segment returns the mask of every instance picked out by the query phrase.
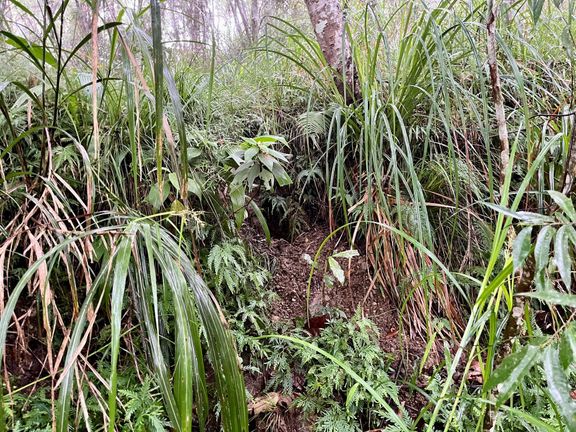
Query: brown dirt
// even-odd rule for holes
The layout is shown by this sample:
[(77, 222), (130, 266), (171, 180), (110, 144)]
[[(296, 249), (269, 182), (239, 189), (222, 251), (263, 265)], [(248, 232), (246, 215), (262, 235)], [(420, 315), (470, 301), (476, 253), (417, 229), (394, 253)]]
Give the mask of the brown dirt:
[[(399, 341), (398, 310), (389, 298), (379, 291), (378, 287), (372, 285), (367, 261), (362, 249), (356, 248), (361, 255), (350, 259), (337, 259), (345, 272), (346, 278), (344, 285), (335, 282), (332, 288), (327, 287), (323, 280), (323, 275), (330, 272), (327, 265), (327, 257), (337, 252), (350, 249), (345, 235), (332, 238), (325, 246), (321, 253), (317, 267), (312, 278), (310, 294), (310, 317), (322, 317), (322, 307), (337, 308), (345, 312), (347, 316), (352, 316), (359, 307), (364, 316), (372, 320), (378, 327), (380, 344), (384, 352), (389, 353), (394, 359), (392, 366), (393, 373), (398, 377), (406, 376), (419, 365), (425, 345), (423, 340)], [(311, 265), (304, 257), (307, 255), (313, 259), (322, 243), (330, 233), (328, 227), (315, 225), (294, 239), (291, 243), (283, 239), (272, 239), (271, 244), (267, 244), (265, 239), (256, 229), (248, 228), (244, 233), (244, 237), (252, 246), (256, 253), (268, 257), (272, 262), (273, 271), (272, 288), (279, 296), (271, 306), (271, 317), (273, 321), (294, 324), (298, 320), (304, 321), (306, 317), (306, 297)], [(404, 403), (410, 414), (417, 415), (425, 401), (421, 395), (411, 394), (405, 389), (401, 389), (401, 395), (405, 398)], [(309, 430), (301, 424), (296, 428), (278, 429), (288, 431), (298, 431)]]
[[(331, 289), (323, 281), (323, 275), (330, 272), (327, 265), (327, 257), (335, 253), (350, 249), (345, 239), (341, 236), (332, 238), (324, 247), (312, 279), (310, 293), (310, 312), (312, 317), (319, 314), (323, 307), (338, 308), (350, 316), (360, 307), (365, 315), (376, 323), (381, 332), (380, 339), (383, 349), (394, 349), (397, 345), (393, 342), (397, 333), (397, 317), (396, 309), (389, 299), (380, 294), (376, 287), (372, 287), (368, 266), (365, 258), (359, 249), (360, 256), (350, 259), (337, 259), (346, 273), (346, 282), (342, 286), (336, 281)], [(283, 239), (273, 239), (269, 246), (262, 235), (250, 231), (250, 237), (245, 236), (256, 252), (273, 260), (273, 272), (272, 289), (278, 294), (278, 298), (271, 306), (272, 320), (280, 322), (293, 322), (298, 318), (306, 319), (306, 306), (307, 290), (311, 266), (305, 256), (313, 259), (321, 244), (331, 232), (325, 226), (315, 226), (301, 234), (291, 243)]]
[[(17, 303), (15, 315), (18, 316), (18, 325), (12, 324), (8, 333), (6, 342), (5, 369), (6, 376), (11, 377), (11, 385), (15, 388), (23, 387), (38, 380), (48, 372), (45, 367), (46, 349), (44, 342), (38, 338), (38, 319), (36, 315), (36, 308), (32, 307), (25, 309), (24, 304), (29, 303), (29, 299), (22, 299)], [(32, 391), (34, 386), (27, 390)]]

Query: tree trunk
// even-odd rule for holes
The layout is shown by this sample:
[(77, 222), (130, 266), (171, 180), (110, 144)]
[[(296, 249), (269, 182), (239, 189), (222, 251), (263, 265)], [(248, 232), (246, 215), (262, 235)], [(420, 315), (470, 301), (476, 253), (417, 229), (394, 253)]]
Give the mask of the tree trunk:
[(345, 97), (346, 102), (350, 102), (355, 96), (358, 96), (358, 92), (351, 53), (350, 45), (346, 36), (344, 15), (340, 5), (339, 0), (305, 0), (308, 11), (315, 35), (325, 58), (328, 64), (335, 72), (335, 76), (336, 84), (340, 93)]

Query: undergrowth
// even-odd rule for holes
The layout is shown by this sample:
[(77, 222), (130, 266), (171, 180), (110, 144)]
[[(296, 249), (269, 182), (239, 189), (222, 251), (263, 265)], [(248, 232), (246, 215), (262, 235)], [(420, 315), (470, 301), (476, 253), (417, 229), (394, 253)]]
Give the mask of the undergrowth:
[[(343, 2), (345, 30), (357, 93), (347, 94), (304, 18), (265, 17), (265, 30), (245, 44), (238, 35), (227, 47), (215, 32), (192, 50), (166, 39), (179, 26), (167, 20), (168, 2), (151, 1), (139, 10), (116, 2), (0, 2), (0, 356), (4, 363), (0, 430), (178, 430), (247, 431), (251, 425), (247, 406), (267, 394), (281, 394), (312, 429), (320, 432), (440, 430), (576, 430), (574, 296), (576, 154), (574, 126), (574, 0), (394, 2)], [(329, 256), (325, 284), (338, 291), (349, 274), (334, 258), (351, 259), (361, 248), (369, 269), (370, 290), (388, 298), (395, 308), (401, 353), (384, 353), (379, 344), (377, 327), (359, 310), (352, 318), (335, 309), (319, 332), (310, 332), (308, 316), (281, 323), (270, 316), (270, 304), (278, 299), (273, 287), (274, 257), (257, 255), (252, 246), (252, 232), (259, 231), (268, 244), (296, 239), (315, 225), (326, 225), (330, 233), (311, 262), (313, 274), (328, 240), (339, 232), (352, 249)], [(248, 394), (244, 378), (262, 380), (258, 394)], [(421, 345), (416, 363), (404, 361), (415, 347)], [(409, 410), (403, 405), (417, 395), (422, 400)], [(266, 413), (286, 414), (279, 402)], [(31, 359), (30, 373), (24, 373), (21, 358)], [(309, 301), (311, 284), (301, 290)]]

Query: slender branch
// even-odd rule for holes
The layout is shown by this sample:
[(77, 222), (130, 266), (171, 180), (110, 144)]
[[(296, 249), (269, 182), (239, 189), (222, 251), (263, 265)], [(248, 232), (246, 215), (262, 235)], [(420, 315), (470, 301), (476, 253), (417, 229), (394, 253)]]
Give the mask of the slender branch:
[(489, 0), (488, 5), (487, 34), (487, 49), (488, 61), (492, 90), (492, 96), (494, 104), (500, 147), (500, 157), (501, 161), (500, 172), (500, 186), (503, 187), (505, 177), (508, 167), (510, 150), (507, 125), (504, 108), (504, 102), (501, 87), (501, 83), (498, 70), (497, 59), (496, 24), (498, 10), (494, 3), (494, 0)]

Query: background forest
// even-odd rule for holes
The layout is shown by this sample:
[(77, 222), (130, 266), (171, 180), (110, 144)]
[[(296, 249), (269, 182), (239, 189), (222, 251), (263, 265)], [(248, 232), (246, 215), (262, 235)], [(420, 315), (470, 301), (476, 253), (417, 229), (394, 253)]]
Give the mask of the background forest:
[(170, 0), (0, 1), (0, 357), (2, 361), (0, 431), (331, 431), (576, 431), (576, 339), (573, 265), (576, 242), (576, 150), (574, 82), (575, 0)]

